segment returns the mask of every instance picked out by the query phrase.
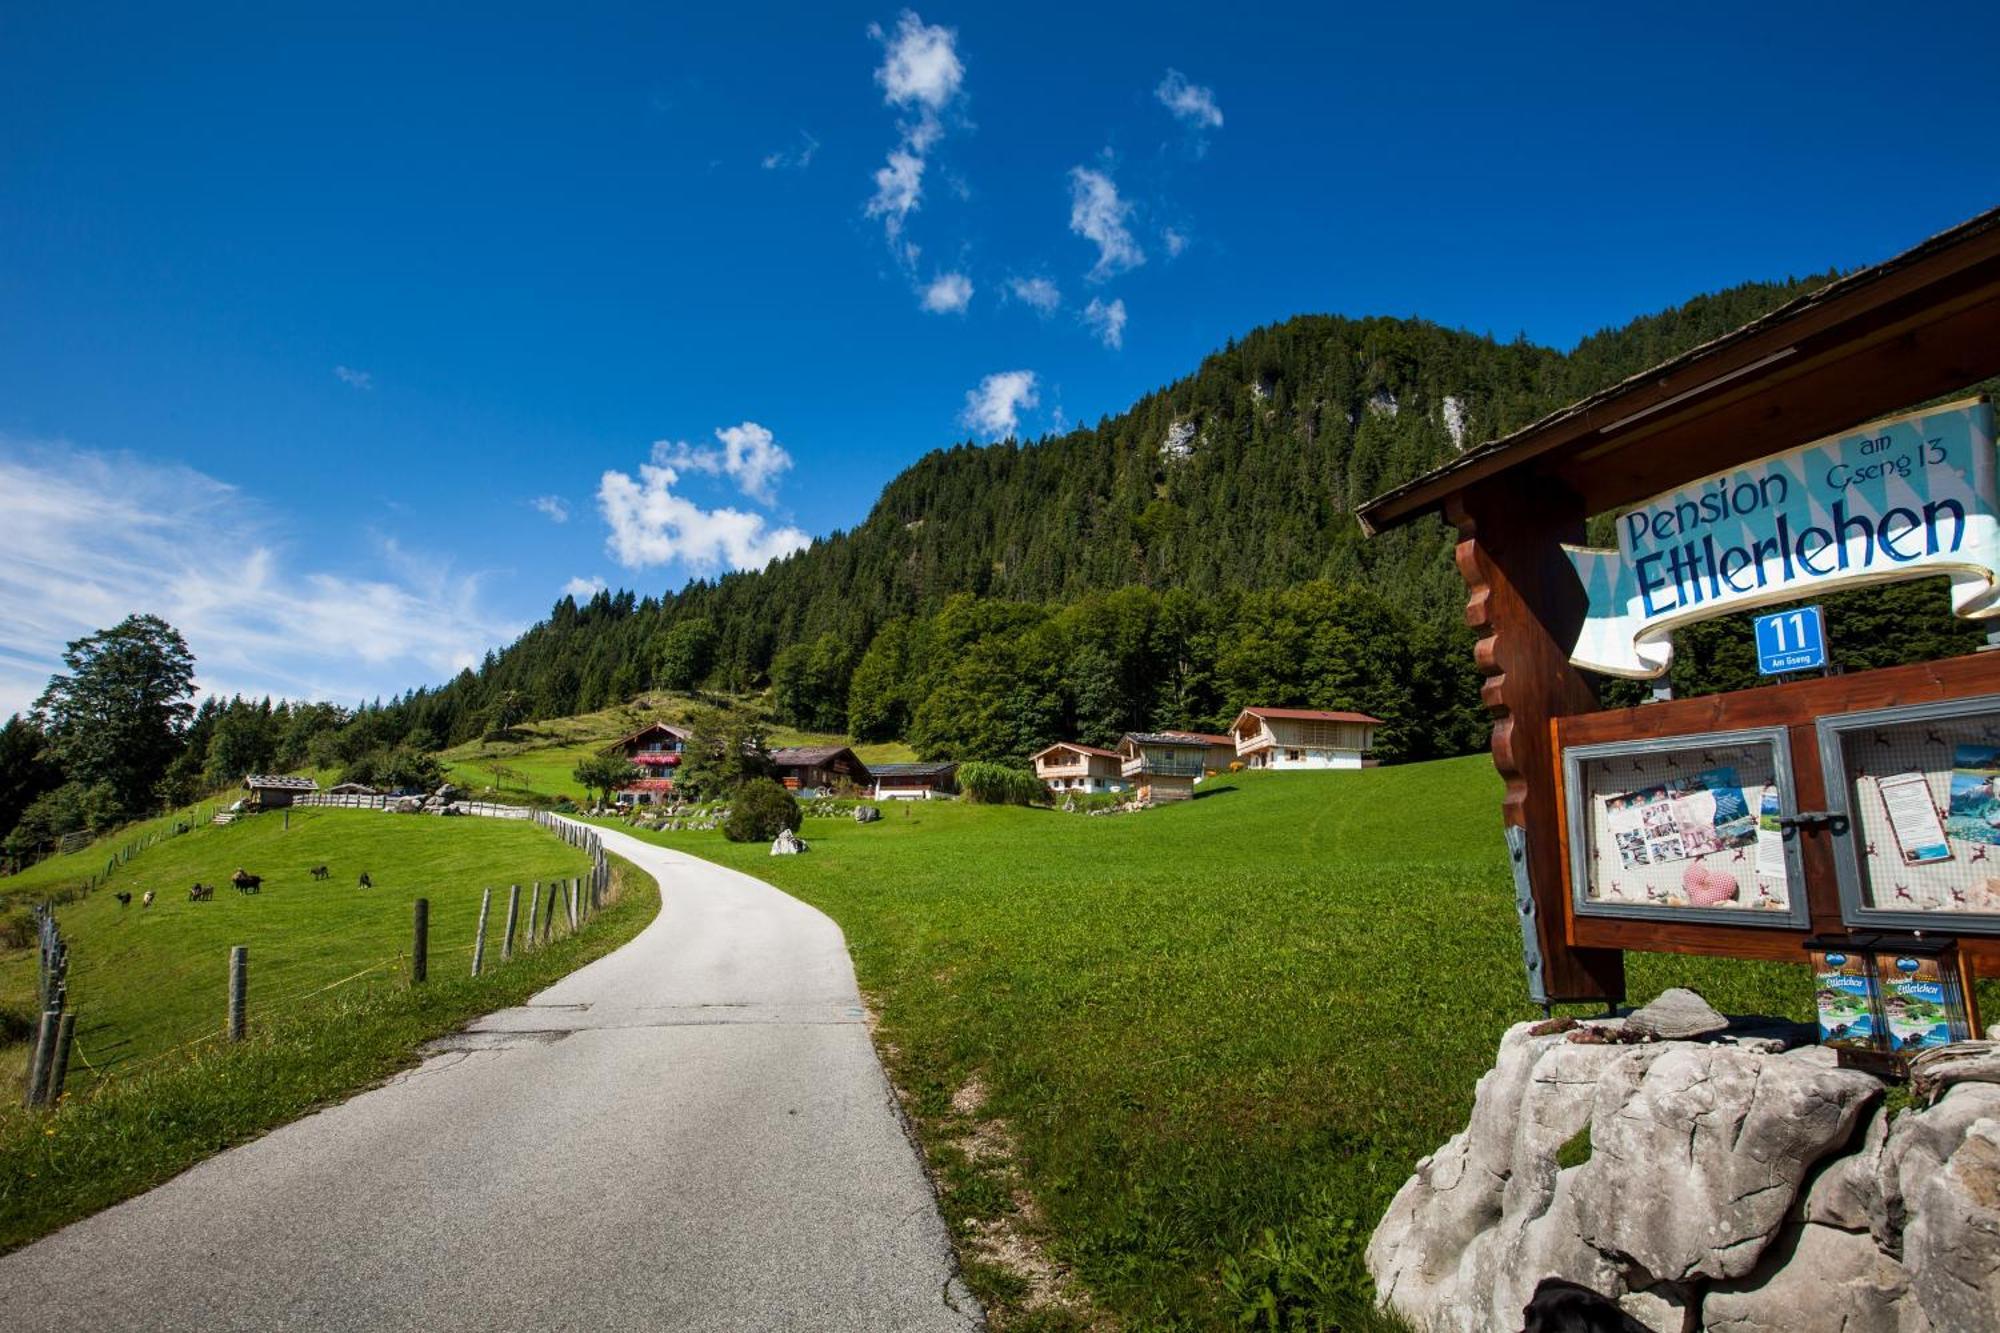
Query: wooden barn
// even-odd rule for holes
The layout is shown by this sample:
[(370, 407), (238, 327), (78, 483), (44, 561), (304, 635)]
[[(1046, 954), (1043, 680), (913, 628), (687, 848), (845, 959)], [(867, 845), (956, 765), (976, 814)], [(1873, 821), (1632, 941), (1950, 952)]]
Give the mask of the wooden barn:
[(1076, 742), (1058, 742), (1030, 756), (1037, 777), (1053, 792), (1076, 792), (1091, 793), (1124, 791), (1126, 786), (1121, 773), (1120, 751), (1086, 745)]
[(873, 781), (873, 795), (876, 800), (901, 799), (927, 799), (955, 794), (958, 763), (950, 761), (882, 763), (869, 766)]
[(771, 758), (777, 769), (778, 778), (789, 789), (800, 792), (818, 792), (831, 791), (843, 786), (860, 787), (867, 785), (871, 779), (870, 769), (848, 748), (843, 746), (778, 747), (771, 751)]
[(1236, 754), (1246, 767), (1257, 769), (1359, 769), (1364, 767), (1366, 753), (1375, 747), (1375, 730), (1381, 720), (1359, 712), (1284, 708), (1245, 708), (1232, 725)]
[(298, 797), (315, 793), (319, 790), (316, 780), (309, 777), (270, 775), (247, 775), (243, 781), (243, 787), (249, 794), (245, 799), (246, 806), (258, 809), (272, 809), (291, 806)]
[(1182, 733), (1128, 733), (1120, 741), (1121, 776), (1133, 784), (1138, 799), (1159, 802), (1192, 799), (1196, 782), (1206, 775), (1209, 743), (1199, 736)]

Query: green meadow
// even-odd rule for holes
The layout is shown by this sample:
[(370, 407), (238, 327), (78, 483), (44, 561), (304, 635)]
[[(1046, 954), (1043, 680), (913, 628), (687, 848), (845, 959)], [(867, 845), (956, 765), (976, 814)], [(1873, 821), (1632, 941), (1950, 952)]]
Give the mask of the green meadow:
[[(827, 911), (841, 926), (880, 1021), (878, 1041), (946, 1189), (945, 1210), (975, 1284), (1009, 1328), (1084, 1328), (1090, 1316), (1041, 1303), (1017, 1274), (986, 1261), (974, 1239), (999, 1221), (1025, 1226), (1122, 1327), (1154, 1329), (1370, 1327), (1359, 1250), (1413, 1164), (1460, 1128), (1505, 1027), (1540, 1014), (1527, 1003), (1499, 819), (1500, 784), (1486, 756), (1341, 774), (1246, 774), (1210, 779), (1194, 802), (1108, 818), (956, 803), (886, 805), (881, 823), (808, 819), (808, 855), (778, 858), (707, 832), (646, 835), (765, 878)], [(1674, 984), (1693, 985), (1725, 1010), (1809, 1017), (1812, 993), (1806, 968), (1634, 954), (1628, 973), (1635, 1002)], [(1011, 1172), (964, 1137), (985, 1119), (1002, 1122), (1018, 1146)]]
[[(406, 978), (414, 899), (429, 899), (431, 972), (436, 975), (467, 970), (482, 888), (495, 887), (494, 923), (505, 913), (507, 885), (582, 875), (586, 856), (528, 821), (392, 815), (372, 810), (300, 809), (252, 816), (223, 827), (203, 825), (154, 845), (118, 867), (95, 892), (57, 907), (57, 921), (70, 947), (69, 999), (79, 1018), (68, 1087), (82, 1094), (100, 1077), (117, 1077), (220, 1030), (224, 1023), (228, 952), (234, 944), (248, 947), (252, 1025), (355, 988), (398, 986)], [(43, 864), (1, 884), (9, 914), (24, 914), (35, 899), (81, 875), (104, 872), (107, 851), (72, 856), (62, 875)], [(16, 1033), (34, 1009), (37, 962), (33, 948), (0, 952), (0, 1009), (14, 1016)], [(227, 881), (237, 866), (265, 878), (261, 893), (240, 895)], [(22, 1068), (27, 1050), (20, 1044), (0, 1048), (0, 1068)], [(187, 890), (196, 880), (217, 887), (211, 901), (189, 902)], [(308, 871), (327, 864), (329, 879), (316, 882)], [(153, 907), (140, 906), (147, 889), (157, 891)], [(118, 891), (134, 895), (130, 907), (118, 904)], [(356, 887), (364, 870), (375, 887)]]

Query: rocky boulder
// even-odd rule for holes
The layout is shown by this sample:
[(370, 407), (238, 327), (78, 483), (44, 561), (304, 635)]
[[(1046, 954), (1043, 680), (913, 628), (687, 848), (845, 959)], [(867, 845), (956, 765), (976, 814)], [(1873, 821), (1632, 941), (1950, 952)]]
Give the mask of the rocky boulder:
[[(1966, 1080), (1947, 1086), (1935, 1106), (1888, 1115), (1879, 1079), (1837, 1067), (1833, 1052), (1739, 1025), (1699, 1040), (1666, 1040), (1613, 1023), (1520, 1024), (1504, 1035), (1494, 1066), (1480, 1081), (1468, 1127), (1419, 1164), (1387, 1211), (1367, 1250), (1380, 1301), (1426, 1332), (1522, 1329), (1528, 1304), (1574, 1285), (1613, 1301), (1638, 1327), (1666, 1331), (1914, 1330), (2000, 1327), (2000, 1085)], [(1667, 1006), (1674, 1023), (1706, 1023), (1685, 997)]]

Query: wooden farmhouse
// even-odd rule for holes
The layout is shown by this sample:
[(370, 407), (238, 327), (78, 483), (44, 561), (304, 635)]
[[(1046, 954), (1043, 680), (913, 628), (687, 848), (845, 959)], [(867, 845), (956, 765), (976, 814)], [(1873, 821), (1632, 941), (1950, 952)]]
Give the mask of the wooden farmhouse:
[(1124, 791), (1126, 784), (1122, 776), (1120, 751), (1061, 741), (1030, 756), (1035, 774), (1050, 791), (1094, 793)]
[(1203, 759), (1205, 773), (1211, 775), (1227, 772), (1231, 764), (1237, 761), (1238, 757), (1235, 735), (1231, 734), (1219, 734), (1188, 732), (1169, 733), (1201, 742), (1204, 746)]
[(905, 799), (928, 799), (955, 794), (958, 763), (949, 761), (936, 762), (880, 763), (867, 767), (873, 781), (873, 797), (878, 800)]
[(871, 780), (870, 770), (849, 748), (839, 746), (776, 747), (770, 753), (780, 781), (790, 790), (807, 793), (831, 791), (842, 786), (865, 787)]
[(1121, 760), (1121, 777), (1132, 784), (1139, 799), (1160, 802), (1192, 799), (1195, 783), (1207, 773), (1208, 741), (1199, 736), (1182, 733), (1129, 733), (1121, 739), (1117, 752)]
[(674, 789), (673, 774), (681, 763), (686, 744), (693, 736), (689, 730), (664, 722), (655, 722), (602, 748), (599, 752), (606, 755), (621, 755), (637, 767), (642, 775), (617, 790), (615, 799), (640, 804), (663, 802)]
[(1279, 770), (1300, 769), (1361, 769), (1367, 752), (1373, 749), (1379, 719), (1359, 712), (1253, 707), (1244, 709), (1232, 725), (1235, 753), (1247, 768)]
[(291, 806), (298, 797), (315, 793), (319, 790), (316, 781), (309, 777), (269, 775), (247, 775), (243, 781), (243, 787), (249, 794), (245, 801), (252, 808), (269, 809)]

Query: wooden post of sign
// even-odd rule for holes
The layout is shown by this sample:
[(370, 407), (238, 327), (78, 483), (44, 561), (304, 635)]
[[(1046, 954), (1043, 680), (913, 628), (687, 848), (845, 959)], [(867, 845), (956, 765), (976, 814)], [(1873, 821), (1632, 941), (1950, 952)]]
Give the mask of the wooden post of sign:
[(1524, 835), (1525, 871), (1533, 902), (1522, 921), (1532, 997), (1541, 1004), (1598, 1000), (1613, 1005), (1624, 997), (1623, 953), (1614, 949), (1576, 949), (1567, 944), (1556, 756), (1551, 724), (1554, 718), (1597, 708), (1594, 686), (1568, 659), (1588, 609), (1584, 590), (1562, 549), (1562, 542), (1583, 543), (1587, 513), (1582, 499), (1550, 479), (1534, 486), (1497, 485), (1461, 492), (1446, 501), (1446, 516), (1460, 534), (1455, 559), (1468, 588), (1467, 620), (1478, 636), (1474, 660), (1485, 679), (1480, 698), (1495, 718), (1491, 748), (1505, 787), (1503, 822)]

